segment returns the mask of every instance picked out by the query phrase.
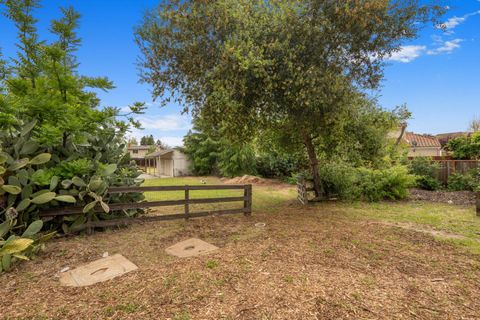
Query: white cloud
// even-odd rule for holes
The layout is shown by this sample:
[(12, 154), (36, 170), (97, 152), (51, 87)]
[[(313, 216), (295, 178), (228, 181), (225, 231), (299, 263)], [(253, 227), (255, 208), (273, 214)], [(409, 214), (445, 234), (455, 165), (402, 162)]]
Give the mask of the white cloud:
[(392, 53), (392, 54), (388, 59), (388, 60), (406, 63), (410, 62), (421, 56), (425, 51), (426, 50), (426, 46), (420, 45), (405, 45), (407, 46), (402, 46), (399, 51)]
[[(162, 116), (144, 115), (136, 118), (141, 124), (143, 129), (138, 129), (132, 128), (127, 136), (130, 138), (134, 138), (138, 141), (140, 141), (141, 137), (152, 134), (155, 140), (159, 139), (163, 142), (172, 147), (183, 145), (183, 134), (182, 131), (186, 133), (192, 126), (190, 117), (186, 115), (174, 114), (170, 115)], [(180, 134), (182, 136), (162, 135), (170, 131), (180, 131), (180, 133), (176, 132), (172, 132), (171, 134)]]
[(456, 49), (460, 47), (460, 43), (464, 40), (462, 39), (454, 39), (452, 40), (443, 42), (441, 46), (427, 51), (427, 54), (431, 55), (435, 55), (444, 53), (449, 54), (453, 52)]
[(148, 129), (152, 129), (162, 131), (189, 130), (191, 127), (191, 122), (189, 117), (185, 115), (176, 115), (172, 114), (174, 115), (169, 115), (160, 117), (150, 116), (141, 116), (136, 118), (141, 124), (143, 128)]
[(466, 14), (463, 16), (459, 17), (455, 16), (450, 18), (445, 22), (439, 26), (439, 28), (443, 26), (446, 30), (447, 34), (453, 34), (453, 29), (457, 27), (459, 25), (464, 22), (469, 18), (476, 15), (480, 14), (480, 10), (474, 12)]
[(130, 113), (131, 111), (130, 107), (128, 106), (121, 106), (123, 107), (118, 107), (120, 108), (120, 112), (125, 114), (126, 113)]
[(164, 137), (160, 137), (159, 139), (164, 143), (171, 147), (183, 146), (183, 137), (173, 136), (168, 136)]
[(454, 28), (465, 21), (467, 19), (465, 16), (461, 17), (455, 17), (457, 16), (450, 18), (445, 22), (444, 21), (443, 25), (447, 30), (449, 29), (453, 29)]

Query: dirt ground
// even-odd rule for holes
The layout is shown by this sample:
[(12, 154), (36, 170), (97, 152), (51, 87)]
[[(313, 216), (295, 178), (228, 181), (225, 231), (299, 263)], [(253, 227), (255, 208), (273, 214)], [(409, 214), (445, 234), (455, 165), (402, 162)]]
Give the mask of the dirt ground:
[(475, 192), (469, 191), (447, 191), (441, 190), (433, 191), (418, 189), (410, 189), (409, 192), (410, 193), (409, 198), (410, 200), (421, 201), (429, 201), (433, 202), (453, 204), (460, 205), (471, 205), (475, 204), (476, 198)]
[(230, 179), (226, 178), (222, 178), (219, 180), (226, 184), (250, 184), (260, 186), (272, 186), (279, 187), (292, 188), (292, 185), (282, 181), (278, 179), (272, 179), (264, 178), (256, 176), (248, 175), (243, 175), (245, 176), (235, 177)]
[[(252, 217), (236, 216), (193, 219), (188, 222), (159, 222), (73, 238), (60, 239), (49, 243), (45, 252), (36, 259), (20, 265), (12, 272), (0, 276), (0, 316), (5, 319), (172, 319), (176, 320), (201, 319), (480, 319), (480, 256), (467, 253), (452, 245), (437, 241), (431, 235), (390, 225), (342, 216), (329, 203), (306, 208), (290, 202), (274, 213), (257, 212)], [(61, 287), (55, 274), (65, 266), (73, 267), (100, 258), (104, 251), (122, 254), (138, 266), (138, 270), (113, 280), (83, 288)], [(182, 259), (169, 256), (163, 251), (166, 247), (191, 237), (197, 237), (217, 246), (221, 249), (208, 255)], [(262, 228), (254, 226), (259, 221), (267, 225)]]

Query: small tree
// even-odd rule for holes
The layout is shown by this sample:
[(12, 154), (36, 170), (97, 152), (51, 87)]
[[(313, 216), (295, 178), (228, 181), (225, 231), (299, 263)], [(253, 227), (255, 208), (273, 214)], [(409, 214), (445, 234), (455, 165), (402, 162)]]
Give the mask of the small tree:
[(470, 121), (469, 128), (469, 130), (473, 131), (471, 132), (476, 132), (480, 131), (480, 117), (476, 116)]
[(240, 143), (237, 141), (231, 141), (222, 135), (221, 130), (216, 130), (212, 128), (208, 128), (208, 123), (201, 120), (201, 117), (194, 120), (194, 128), (188, 132), (184, 139), (184, 151), (191, 159), (193, 172), (199, 175), (219, 174), (223, 176), (232, 177), (247, 174), (255, 174), (255, 153), (252, 144), (248, 143)]

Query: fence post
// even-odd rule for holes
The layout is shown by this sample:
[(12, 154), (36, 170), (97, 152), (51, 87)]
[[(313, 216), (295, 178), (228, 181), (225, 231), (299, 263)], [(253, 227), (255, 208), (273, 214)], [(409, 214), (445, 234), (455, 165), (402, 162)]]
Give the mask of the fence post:
[(185, 187), (185, 220), (188, 220), (189, 218), (189, 187), (187, 184)]
[(92, 222), (91, 215), (92, 214), (88, 213), (86, 225), (87, 225), (86, 232), (87, 235), (92, 235), (93, 233), (93, 229), (91, 225)]
[(308, 196), (305, 178), (302, 176), (298, 178), (297, 183), (297, 199), (304, 205), (308, 204)]
[(252, 209), (252, 185), (250, 184), (248, 185), (244, 185), (244, 198), (245, 196), (244, 203), (244, 215), (248, 216), (251, 215)]
[(480, 216), (480, 191), (476, 193), (476, 215), (479, 216)]

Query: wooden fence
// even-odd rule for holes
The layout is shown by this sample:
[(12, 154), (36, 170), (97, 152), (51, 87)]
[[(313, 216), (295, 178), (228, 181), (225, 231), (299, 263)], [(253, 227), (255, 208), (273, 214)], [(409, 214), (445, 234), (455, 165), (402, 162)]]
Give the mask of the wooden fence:
[(437, 177), (442, 183), (447, 184), (450, 176), (454, 173), (459, 173), (464, 174), (471, 170), (476, 168), (480, 168), (480, 160), (431, 160), (439, 165), (439, 169), (437, 173)]
[(476, 201), (476, 215), (479, 216), (480, 216), (480, 192), (477, 192)]
[[(124, 226), (136, 222), (144, 222), (193, 218), (211, 215), (218, 215), (242, 213), (246, 215), (250, 215), (252, 211), (252, 185), (196, 185), (194, 186), (186, 185), (184, 186), (161, 186), (117, 187), (109, 188), (108, 193), (112, 194), (117, 193), (131, 193), (161, 191), (184, 191), (184, 199), (176, 200), (148, 201), (133, 203), (112, 203), (108, 204), (111, 211), (117, 211), (129, 209), (134, 209), (183, 205), (183, 213), (179, 213), (151, 216), (142, 216), (135, 218), (125, 218), (108, 220), (94, 221), (89, 220), (84, 224), (71, 231), (79, 231), (87, 228), (87, 233), (91, 233), (95, 227)], [(190, 198), (190, 191), (194, 190), (243, 190), (243, 196), (211, 198)], [(192, 212), (190, 210), (190, 205), (197, 204), (222, 203), (229, 202), (239, 202), (243, 202), (243, 208)], [(79, 206), (70, 206), (68, 207), (62, 207), (40, 212), (40, 218), (63, 217), (83, 213), (83, 207)], [(94, 208), (94, 212), (104, 212), (100, 205)]]
[(314, 192), (314, 187), (310, 186), (313, 182), (313, 180), (308, 180), (303, 177), (300, 177), (297, 181), (297, 200), (301, 203), (305, 205), (310, 201), (309, 198), (310, 193)]

